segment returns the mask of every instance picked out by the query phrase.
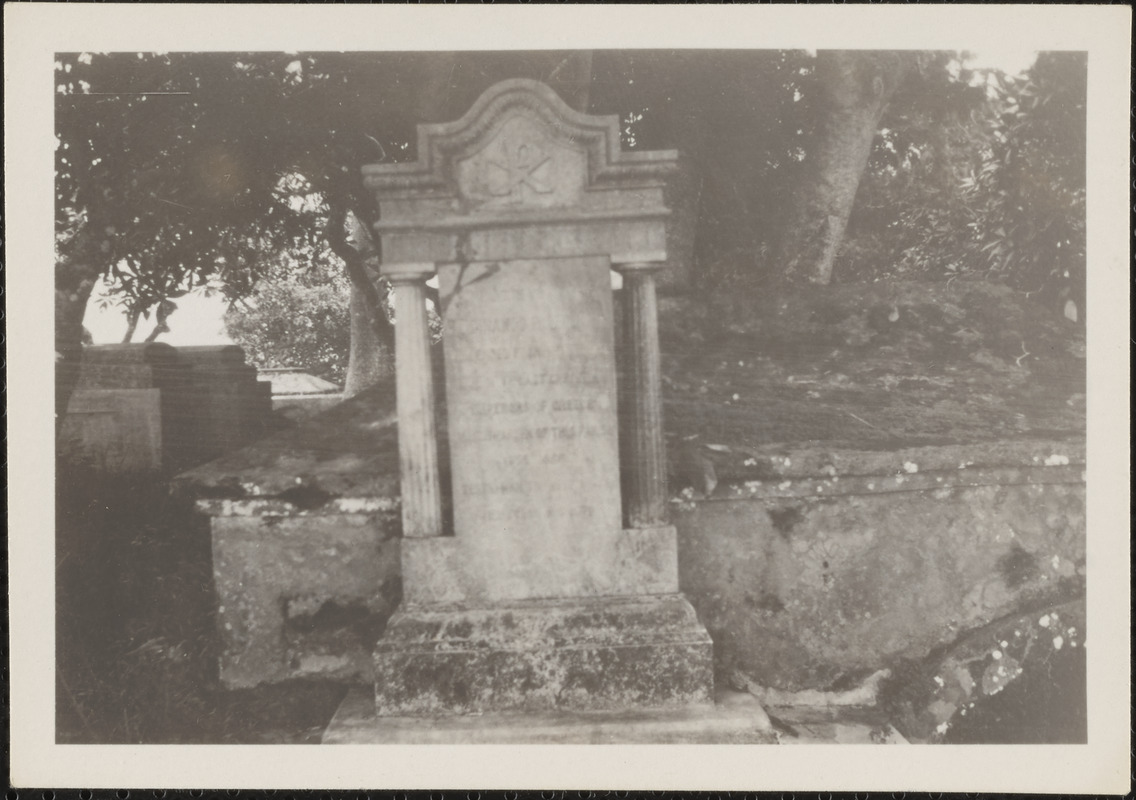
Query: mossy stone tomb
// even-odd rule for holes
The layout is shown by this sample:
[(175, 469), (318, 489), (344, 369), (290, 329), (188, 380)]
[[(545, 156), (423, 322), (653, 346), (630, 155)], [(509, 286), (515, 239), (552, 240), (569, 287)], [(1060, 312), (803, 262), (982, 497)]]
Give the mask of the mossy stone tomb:
[[(386, 716), (690, 706), (713, 703), (711, 640), (678, 588), (675, 529), (667, 523), (654, 276), (666, 264), (664, 182), (677, 160), (672, 151), (621, 152), (617, 119), (575, 113), (545, 84), (512, 79), (492, 87), (455, 123), (419, 126), (416, 163), (365, 166), (365, 182), (378, 198), (384, 275), (394, 284), (403, 544), (403, 600), (375, 649), (376, 714)], [(444, 331), (445, 425), (437, 425), (425, 283), (436, 276)], [(611, 270), (623, 275), (620, 381), (617, 376)], [(439, 427), (448, 435), (447, 463), (439, 463)], [(446, 504), (452, 505), (452, 527), (443, 521)], [(445, 503), (441, 474), (449, 476)]]

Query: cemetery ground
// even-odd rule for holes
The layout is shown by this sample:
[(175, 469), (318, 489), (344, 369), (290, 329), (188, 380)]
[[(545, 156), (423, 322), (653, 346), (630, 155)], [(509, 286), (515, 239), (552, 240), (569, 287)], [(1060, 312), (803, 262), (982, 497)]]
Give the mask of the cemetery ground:
[[(757, 456), (783, 447), (845, 448), (865, 452), (934, 445), (988, 443), (992, 451), (1011, 441), (1083, 439), (1085, 426), (1084, 330), (1021, 294), (992, 284), (958, 281), (948, 284), (883, 283), (833, 286), (755, 301), (718, 297), (663, 296), (659, 306), (671, 496), (710, 496), (732, 482), (768, 479)], [(167, 476), (100, 478), (60, 465), (57, 475), (57, 739), (62, 743), (315, 743), (347, 690), (335, 683), (296, 681), (244, 690), (225, 690), (218, 679), (209, 528), (186, 500), (170, 496)], [(1084, 724), (1084, 648), (1066, 648), (990, 697), (951, 729), (950, 741), (1076, 741)], [(1083, 579), (1068, 583), (1063, 600), (1075, 604), (1083, 595)], [(896, 665), (896, 675), (919, 675), (923, 664)], [(882, 697), (873, 719), (897, 713)], [(903, 697), (903, 683), (892, 686), (890, 697)], [(955, 645), (967, 648), (966, 632)]]

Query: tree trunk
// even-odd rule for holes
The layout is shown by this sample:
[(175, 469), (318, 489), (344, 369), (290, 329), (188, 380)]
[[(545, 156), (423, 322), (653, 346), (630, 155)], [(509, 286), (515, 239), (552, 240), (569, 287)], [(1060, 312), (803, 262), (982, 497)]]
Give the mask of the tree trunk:
[(127, 316), (128, 325), (126, 331), (122, 340), (122, 344), (126, 344), (131, 343), (141, 316), (141, 311), (138, 309), (133, 309)]
[(356, 215), (345, 212), (336, 230), (348, 229), (349, 235), (332, 242), (333, 250), (345, 261), (347, 273), (351, 282), (349, 311), (350, 319), (350, 348), (344, 388), (344, 397), (351, 397), (385, 380), (392, 379), (394, 372), (394, 348), (393, 331), (386, 313), (384, 300), (380, 287), (385, 288), (385, 282), (377, 283), (366, 263), (375, 260), (376, 251), (365, 228)]
[(817, 58), (816, 74), (818, 85), (818, 123), (811, 145), (807, 148), (803, 180), (796, 193), (787, 222), (782, 230), (778, 258), (787, 281), (827, 284), (832, 280), (834, 260), (843, 237), (862, 174), (867, 164), (875, 134), (887, 102), (901, 80), (905, 65), (905, 55), (892, 52), (851, 51), (819, 51)]
[(362, 291), (352, 283), (350, 295), (350, 348), (344, 388), (344, 397), (351, 397), (370, 387), (391, 379), (394, 374), (393, 344), (379, 336), (371, 319), (371, 311)]
[(83, 321), (87, 304), (98, 277), (98, 270), (85, 264), (73, 262), (57, 255), (55, 274), (54, 307), (55, 315), (55, 429), (58, 436), (71, 396), (79, 378), (82, 363)]

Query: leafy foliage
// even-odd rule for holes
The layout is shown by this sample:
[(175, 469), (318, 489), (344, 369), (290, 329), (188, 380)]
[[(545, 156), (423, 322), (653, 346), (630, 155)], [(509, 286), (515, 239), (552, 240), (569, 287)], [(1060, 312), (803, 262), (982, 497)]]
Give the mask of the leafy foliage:
[(862, 183), (839, 268), (847, 279), (873, 279), (896, 277), (944, 279), (967, 276), (991, 279), (1053, 299), (1072, 297), (1083, 312), (1085, 275), (1085, 62), (1082, 54), (1042, 53), (1027, 75), (1016, 78), (996, 72), (972, 72), (950, 54), (925, 55), (921, 70), (891, 104)]
[(325, 247), (302, 261), (290, 255), (283, 255), (274, 262), (246, 300), (234, 304), (224, 318), (227, 332), (244, 350), (251, 363), (263, 368), (298, 368), (342, 385), (345, 377), (350, 346), (349, 283), (343, 272), (342, 263)]
[[(214, 280), (232, 298), (248, 295), (280, 256), (319, 247), (345, 208), (368, 222), (375, 212), (359, 177), (361, 164), (411, 158), (425, 91), (433, 78), (449, 112), (460, 113), (489, 82), (517, 74), (552, 81), (559, 57), (532, 54), (282, 53), (70, 53), (57, 56), (56, 132), (58, 272), (78, 268), (109, 277), (128, 314), (151, 309), (160, 301)], [(861, 187), (836, 272), (839, 279), (987, 277), (999, 278), (1026, 290), (1062, 291), (1084, 283), (1084, 58), (1075, 54), (1043, 54), (1025, 79), (968, 70), (957, 53), (920, 53), (918, 69), (892, 99)], [(694, 248), (698, 283), (705, 287), (777, 275), (771, 247), (805, 159), (809, 131), (817, 124), (815, 56), (803, 51), (645, 51), (596, 53), (592, 76), (592, 113), (618, 113), (625, 121), (625, 145), (636, 148), (680, 147), (698, 171)]]
[[(360, 164), (395, 157), (410, 137), (411, 125), (398, 126), (406, 115), (382, 117), (384, 102), (363, 102), (368, 95), (398, 102), (407, 100), (398, 90), (406, 65), (395, 57), (368, 60), (341, 54), (81, 54), (61, 54), (57, 60), (56, 132), (57, 235), (61, 263), (68, 263), (74, 249), (82, 250), (86, 267), (108, 275), (130, 309), (147, 309), (166, 297), (175, 297), (214, 278), (231, 297), (247, 295), (277, 252), (315, 247), (324, 237), (329, 202), (338, 202), (366, 213), (370, 205), (358, 178)], [(384, 137), (394, 127), (393, 140)]]

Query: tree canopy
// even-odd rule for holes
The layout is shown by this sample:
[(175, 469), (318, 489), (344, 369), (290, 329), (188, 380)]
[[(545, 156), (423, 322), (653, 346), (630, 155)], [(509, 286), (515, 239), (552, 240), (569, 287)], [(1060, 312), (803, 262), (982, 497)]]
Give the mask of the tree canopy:
[(1076, 300), (1083, 313), (1084, 244), (1085, 64), (1081, 54), (1043, 54), (1025, 79), (968, 70), (957, 53), (810, 53), (803, 51), (568, 51), (533, 53), (73, 53), (56, 56), (57, 348), (64, 365), (76, 362), (83, 309), (95, 280), (106, 275), (129, 311), (143, 311), (212, 280), (231, 298), (245, 297), (290, 254), (329, 250), (340, 259), (380, 342), (390, 334), (380, 288), (366, 270), (367, 244), (350, 235), (351, 216), (366, 230), (376, 211), (360, 180), (362, 164), (413, 158), (415, 124), (456, 118), (488, 86), (504, 77), (532, 77), (549, 83), (576, 107), (622, 118), (625, 148), (678, 147), (686, 164), (669, 192), (678, 286), (701, 291), (753, 287), (759, 292), (791, 279), (872, 280), (900, 275), (919, 278), (994, 277), (1026, 290), (1060, 294), (1081, 288)]

